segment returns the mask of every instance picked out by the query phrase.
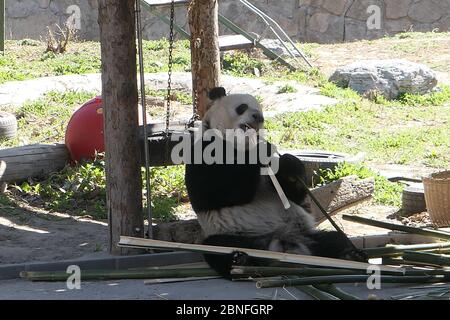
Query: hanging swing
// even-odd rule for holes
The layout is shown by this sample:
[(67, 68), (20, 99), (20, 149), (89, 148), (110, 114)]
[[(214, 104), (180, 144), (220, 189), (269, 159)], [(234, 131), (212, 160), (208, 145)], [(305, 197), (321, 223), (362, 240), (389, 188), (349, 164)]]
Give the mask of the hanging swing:
[(137, 12), (136, 16), (137, 22), (138, 53), (139, 59), (140, 75), (141, 103), (144, 107), (142, 108), (144, 125), (140, 131), (140, 137), (143, 139), (142, 144), (144, 148), (143, 153), (146, 159), (144, 159), (145, 167), (154, 166), (163, 166), (172, 165), (169, 153), (176, 141), (171, 141), (171, 136), (175, 133), (192, 133), (192, 129), (198, 124), (199, 117), (197, 111), (197, 95), (194, 89), (193, 91), (193, 104), (192, 117), (187, 121), (170, 121), (172, 86), (173, 57), (174, 37), (175, 0), (171, 0), (170, 15), (170, 23), (168, 65), (168, 76), (166, 93), (165, 98), (165, 122), (161, 123), (147, 124), (145, 101), (145, 86), (143, 57), (140, 8), (140, 0), (136, 1)]
[(168, 71), (167, 90), (165, 98), (166, 111), (164, 123), (148, 124), (147, 119), (145, 89), (145, 79), (143, 55), (143, 47), (140, 0), (136, 0), (136, 23), (138, 46), (138, 54), (140, 74), (140, 89), (143, 125), (140, 129), (139, 135), (142, 148), (141, 153), (145, 156), (141, 160), (145, 168), (146, 192), (146, 207), (148, 223), (148, 230), (147, 234), (148, 238), (153, 238), (151, 220), (152, 222), (150, 171), (150, 167), (167, 166), (173, 164), (170, 157), (170, 151), (179, 141), (172, 141), (172, 134), (192, 134), (194, 129), (198, 124), (199, 117), (197, 111), (197, 92), (193, 89), (193, 113), (191, 118), (187, 121), (170, 121), (170, 114), (172, 87), (173, 54), (174, 38), (175, 0), (171, 0), (170, 25), (168, 67)]

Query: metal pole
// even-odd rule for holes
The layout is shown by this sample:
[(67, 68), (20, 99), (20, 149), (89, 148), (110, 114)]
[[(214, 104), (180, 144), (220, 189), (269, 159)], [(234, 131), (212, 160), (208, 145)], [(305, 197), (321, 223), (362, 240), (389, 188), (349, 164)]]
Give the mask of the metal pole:
[(152, 224), (151, 193), (149, 155), (149, 145), (147, 133), (147, 119), (146, 108), (145, 85), (145, 76), (144, 69), (142, 36), (141, 15), (141, 11), (140, 0), (136, 0), (136, 22), (137, 30), (138, 50), (140, 78), (140, 84), (142, 112), (143, 126), (144, 141), (145, 163), (146, 192), (146, 204), (147, 208), (148, 228), (148, 238), (153, 239)]

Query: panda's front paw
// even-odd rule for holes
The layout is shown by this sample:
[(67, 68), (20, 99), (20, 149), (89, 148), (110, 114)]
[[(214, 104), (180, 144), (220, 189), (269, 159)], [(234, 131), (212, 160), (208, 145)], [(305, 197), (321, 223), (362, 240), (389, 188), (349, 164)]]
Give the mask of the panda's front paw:
[(247, 262), (249, 257), (248, 254), (245, 253), (240, 251), (236, 251), (232, 252), (232, 265), (241, 266), (246, 265)]
[(306, 170), (304, 165), (302, 161), (293, 155), (286, 153), (280, 157), (279, 171), (279, 175), (284, 177), (291, 181), (295, 181), (295, 178), (300, 178), (305, 181), (306, 174)]
[(365, 262), (365, 263), (369, 260), (368, 256), (364, 251), (357, 249), (356, 250), (352, 248), (346, 248), (348, 249), (342, 251), (337, 258), (347, 260), (361, 262)]

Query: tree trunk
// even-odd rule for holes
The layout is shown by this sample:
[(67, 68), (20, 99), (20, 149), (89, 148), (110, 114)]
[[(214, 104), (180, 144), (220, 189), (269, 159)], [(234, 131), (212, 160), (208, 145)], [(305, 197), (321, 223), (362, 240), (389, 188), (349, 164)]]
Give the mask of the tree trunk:
[(210, 106), (211, 101), (208, 98), (208, 92), (213, 88), (219, 86), (220, 64), (220, 52), (218, 40), (218, 0), (192, 0), (189, 9), (189, 23), (191, 35), (191, 54), (192, 76), (194, 95), (197, 94), (197, 101), (198, 113), (201, 119)]
[(144, 229), (142, 211), (142, 184), (138, 138), (138, 106), (135, 27), (134, 0), (99, 0), (99, 17), (102, 65), (102, 93), (104, 109), (104, 124), (107, 190), (107, 206), (109, 222), (109, 249), (112, 254), (126, 254), (133, 252), (128, 249), (117, 247), (120, 235), (128, 235), (138, 237), (143, 237)]

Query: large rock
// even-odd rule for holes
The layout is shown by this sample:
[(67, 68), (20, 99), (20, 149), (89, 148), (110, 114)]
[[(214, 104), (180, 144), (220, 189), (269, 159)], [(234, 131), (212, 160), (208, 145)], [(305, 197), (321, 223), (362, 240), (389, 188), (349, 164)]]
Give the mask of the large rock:
[(436, 74), (431, 69), (426, 66), (404, 60), (399, 60), (393, 59), (391, 60), (375, 60), (359, 61), (349, 65), (340, 68), (335, 71), (330, 78), (331, 81), (342, 87), (348, 87), (364, 95), (370, 94), (376, 92), (383, 94), (388, 99), (396, 99), (401, 93), (424, 94), (430, 92), (437, 84)]

